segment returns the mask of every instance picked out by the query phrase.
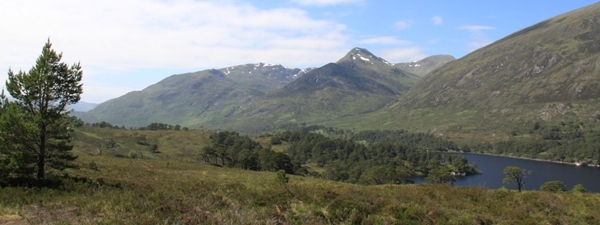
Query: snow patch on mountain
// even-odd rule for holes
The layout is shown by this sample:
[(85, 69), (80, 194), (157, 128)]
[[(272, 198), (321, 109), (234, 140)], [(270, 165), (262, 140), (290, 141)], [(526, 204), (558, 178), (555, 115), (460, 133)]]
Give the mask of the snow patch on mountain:
[(370, 61), (370, 59), (362, 56), (363, 55), (357, 54), (362, 60), (366, 61)]

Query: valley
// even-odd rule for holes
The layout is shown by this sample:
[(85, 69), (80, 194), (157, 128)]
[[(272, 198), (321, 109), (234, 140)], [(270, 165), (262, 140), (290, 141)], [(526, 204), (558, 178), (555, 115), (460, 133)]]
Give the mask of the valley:
[[(189, 127), (240, 131), (252, 135), (280, 130), (285, 127), (312, 125), (362, 130), (379, 129), (405, 129), (418, 132), (428, 132), (447, 137), (462, 143), (472, 143), (478, 140), (503, 141), (510, 139), (510, 133), (524, 124), (570, 122), (585, 122), (589, 128), (599, 127), (596, 123), (597, 109), (599, 58), (597, 39), (597, 4), (549, 19), (515, 33), (459, 59), (444, 55), (432, 56), (412, 63), (391, 63), (362, 48), (354, 48), (336, 62), (327, 64), (319, 68), (289, 69), (280, 65), (250, 64), (173, 76), (143, 90), (130, 93), (102, 104), (89, 112), (73, 114), (89, 122), (104, 121), (129, 127), (144, 126), (152, 122), (175, 124)], [(548, 35), (558, 32), (565, 35)]]
[(240, 132), (252, 136), (287, 130), (310, 130), (318, 132), (331, 128), (340, 129), (348, 133), (375, 130), (395, 131), (400, 130), (426, 134), (452, 141), (458, 145), (458, 151), (495, 154), (572, 163), (600, 164), (600, 145), (596, 133), (600, 129), (598, 92), (600, 65), (598, 3), (532, 25), (458, 59), (448, 55), (435, 55), (413, 62), (391, 63), (363, 48), (353, 48), (336, 62), (316, 68), (294, 69), (261, 63), (243, 65), (172, 76), (141, 91), (130, 93), (102, 104), (87, 113), (74, 113), (88, 123), (104, 121), (121, 126), (130, 127), (144, 126), (152, 122), (179, 124), (190, 128)]
[[(538, 22), (458, 58), (445, 54), (433, 55), (411, 62), (391, 62), (362, 47), (353, 47), (336, 60), (315, 67), (289, 68), (284, 65), (258, 62), (173, 74), (151, 85), (98, 104), (80, 101), (84, 88), (80, 63), (68, 64), (60, 62), (62, 55), (55, 52), (49, 38), (33, 68), (28, 71), (9, 71), (5, 89), (0, 96), (0, 224), (599, 224), (600, 184), (597, 180), (600, 164), (600, 2)], [(355, 42), (363, 44), (378, 42), (406, 45), (411, 43), (389, 37), (374, 37)], [(456, 29), (470, 30), (475, 37), (494, 27), (472, 25)], [(287, 49), (276, 54), (279, 58), (298, 57)], [(394, 24), (398, 31), (408, 28), (413, 21)], [(442, 17), (431, 18), (434, 27), (443, 25)], [(302, 11), (284, 10), (285, 14), (308, 16)], [(98, 68), (91, 66), (91, 77), (98, 77)], [(253, 13), (257, 10), (247, 5), (246, 10)], [(319, 21), (320, 26), (333, 26)]]

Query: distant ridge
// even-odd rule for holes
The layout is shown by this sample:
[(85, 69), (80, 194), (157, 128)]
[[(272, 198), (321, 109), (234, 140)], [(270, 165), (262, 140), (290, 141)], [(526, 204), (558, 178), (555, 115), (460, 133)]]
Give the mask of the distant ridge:
[(363, 114), (381, 109), (395, 102), (400, 95), (409, 90), (420, 78), (416, 74), (408, 73), (395, 67), (390, 63), (383, 59), (362, 48), (354, 48), (343, 57), (335, 63), (330, 63), (315, 69), (278, 90), (270, 93), (254, 102), (241, 107), (239, 114), (234, 115), (221, 125), (227, 128), (255, 132), (269, 131), (288, 124), (305, 123), (312, 124), (335, 120), (343, 117)]
[(71, 109), (75, 111), (84, 112), (86, 112), (96, 107), (99, 104), (93, 103), (92, 103), (80, 101), (81, 102), (75, 103), (77, 104), (71, 105), (70, 104), (69, 109)]
[[(184, 125), (190, 127), (199, 127), (253, 131), (268, 131), (287, 124), (306, 123), (316, 123), (335, 120), (342, 117), (360, 115), (379, 110), (394, 103), (400, 95), (407, 91), (421, 78), (417, 75), (406, 71), (362, 48), (353, 48), (335, 63), (330, 63), (318, 68), (288, 68), (277, 64), (255, 63), (208, 70), (171, 76), (140, 91), (132, 92), (104, 103), (87, 113), (78, 112), (73, 114), (89, 122), (106, 121), (113, 124), (137, 127), (156, 122)], [(434, 69), (442, 65), (443, 59), (423, 66)]]
[[(247, 86), (264, 92), (271, 91), (282, 87), (290, 82), (312, 70), (314, 68), (287, 68), (279, 64), (253, 63), (255, 64), (248, 64), (223, 68), (218, 70), (231, 79), (235, 84)], [(257, 78), (258, 76), (262, 78)]]
[(215, 118), (223, 118), (235, 112), (239, 106), (252, 101), (268, 92), (279, 88), (301, 76), (312, 69), (286, 68), (280, 65), (272, 65), (261, 63), (228, 67), (217, 70), (213, 69), (190, 73), (173, 75), (140, 91), (130, 92), (118, 98), (110, 100), (85, 113), (74, 113), (87, 122), (94, 122), (105, 121), (114, 124), (137, 127), (145, 126), (153, 122), (159, 122), (171, 124), (177, 124), (189, 126), (200, 125)]
[(420, 76), (424, 76), (443, 65), (444, 65), (456, 59), (450, 55), (434, 55), (418, 61), (413, 62), (401, 63), (397, 63), (393, 65), (407, 72), (416, 74)]

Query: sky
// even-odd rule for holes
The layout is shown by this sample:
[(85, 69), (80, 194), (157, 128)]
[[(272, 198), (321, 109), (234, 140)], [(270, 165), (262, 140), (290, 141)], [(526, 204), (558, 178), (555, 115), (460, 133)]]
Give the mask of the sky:
[(9, 68), (16, 72), (20, 70), (28, 71), (34, 64), (46, 41), (50, 38), (54, 51), (63, 52), (63, 62), (70, 64), (80, 62), (83, 69), (83, 102), (100, 103), (120, 96), (132, 91), (141, 90), (171, 75), (244, 64), (262, 62), (294, 68), (318, 67), (338, 60), (354, 47), (362, 47), (392, 63), (415, 61), (435, 54), (449, 54), (458, 58), (526, 27), (558, 15), (595, 3), (589, 0), (560, 0), (530, 1), (514, 0), (492, 1), (470, 0), (453, 1), (357, 0), (259, 0), (253, 1), (231, 0), (59, 0), (21, 0), (0, 2), (0, 64), (0, 86), (4, 86)]

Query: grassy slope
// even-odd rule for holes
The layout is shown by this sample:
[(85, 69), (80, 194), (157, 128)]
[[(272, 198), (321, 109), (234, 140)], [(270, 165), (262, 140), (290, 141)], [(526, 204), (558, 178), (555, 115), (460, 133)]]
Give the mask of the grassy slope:
[[(600, 220), (597, 210), (600, 205), (600, 194), (524, 192), (493, 190), (476, 187), (458, 187), (427, 185), (399, 185), (363, 186), (295, 176), (290, 176), (290, 183), (286, 185), (275, 183), (275, 173), (246, 171), (212, 166), (194, 161), (197, 151), (180, 151), (185, 146), (200, 147), (208, 143), (206, 133), (197, 131), (133, 131), (86, 128), (87, 135), (78, 138), (75, 151), (80, 156), (77, 162), (82, 169), (70, 172), (71, 176), (85, 177), (87, 181), (67, 181), (59, 189), (47, 189), (3, 188), (0, 192), (0, 223), (10, 221), (14, 223), (109, 224), (266, 224), (351, 224), (355, 223), (372, 224), (382, 223), (391, 224), (550, 224), (558, 223), (577, 224), (593, 224)], [(97, 156), (87, 142), (108, 138), (112, 138), (126, 149), (135, 145), (128, 136), (136, 132), (144, 133), (149, 141), (158, 141), (161, 156), (138, 159), (119, 158), (107, 155)], [(94, 171), (88, 166), (93, 161), (99, 169)]]
[[(74, 135), (75, 140), (74, 144), (76, 151), (89, 155), (99, 155), (99, 148), (104, 155), (113, 153), (106, 147), (109, 140), (115, 141), (118, 146), (117, 153), (126, 157), (130, 151), (143, 152), (146, 157), (155, 159), (184, 158), (195, 156), (199, 153), (201, 148), (209, 144), (209, 133), (204, 131), (145, 131), (117, 129), (109, 129), (89, 127), (78, 128)], [(156, 144), (160, 153), (152, 153), (148, 151), (148, 146), (142, 145), (136, 143), (136, 138), (142, 135), (146, 136), (146, 141), (149, 145)]]

